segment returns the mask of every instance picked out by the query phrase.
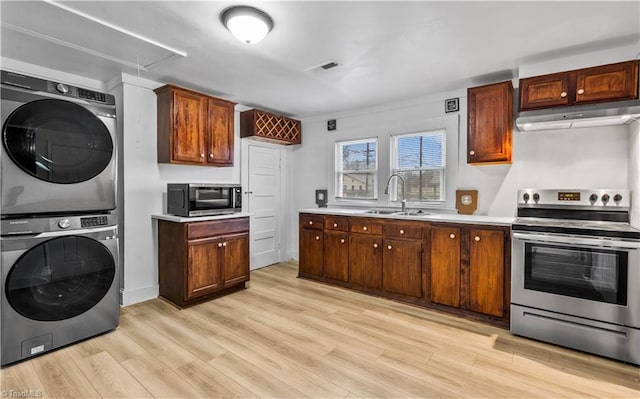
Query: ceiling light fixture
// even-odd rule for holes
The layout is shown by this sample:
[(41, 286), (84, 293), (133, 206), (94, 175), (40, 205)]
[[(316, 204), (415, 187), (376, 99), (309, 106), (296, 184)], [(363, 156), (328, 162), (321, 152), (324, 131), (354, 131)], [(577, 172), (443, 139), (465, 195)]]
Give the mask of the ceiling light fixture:
[(237, 39), (247, 44), (254, 44), (263, 40), (273, 27), (273, 21), (269, 15), (262, 11), (249, 6), (234, 6), (226, 9), (221, 13), (220, 17), (223, 24)]

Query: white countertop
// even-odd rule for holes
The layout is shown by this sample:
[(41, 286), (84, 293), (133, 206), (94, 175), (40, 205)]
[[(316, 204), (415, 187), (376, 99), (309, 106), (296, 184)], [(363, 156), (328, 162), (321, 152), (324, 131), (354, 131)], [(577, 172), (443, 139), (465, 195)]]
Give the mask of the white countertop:
[(173, 222), (184, 223), (204, 221), (220, 220), (244, 217), (248, 217), (252, 215), (251, 213), (243, 212), (238, 212), (238, 213), (218, 215), (205, 216), (191, 217), (185, 217), (167, 214), (152, 214), (152, 219), (164, 220)]
[(297, 211), (300, 213), (307, 213), (329, 215), (337, 215), (393, 219), (410, 220), (437, 222), (450, 222), (455, 223), (478, 224), (493, 225), (510, 226), (514, 221), (514, 217), (504, 217), (481, 215), (467, 215), (448, 213), (430, 213), (430, 211), (425, 211), (426, 215), (399, 215), (377, 214), (367, 213), (367, 210), (361, 209), (331, 208), (310, 208), (308, 209), (301, 209)]

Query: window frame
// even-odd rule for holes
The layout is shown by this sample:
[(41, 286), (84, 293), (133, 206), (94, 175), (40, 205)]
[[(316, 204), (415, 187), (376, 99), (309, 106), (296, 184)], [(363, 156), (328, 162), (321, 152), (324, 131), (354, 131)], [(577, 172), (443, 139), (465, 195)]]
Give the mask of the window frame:
[[(405, 202), (421, 205), (442, 205), (446, 203), (447, 173), (447, 130), (444, 126), (439, 128), (427, 129), (414, 132), (391, 134), (389, 137), (389, 146), (390, 156), (389, 160), (390, 172), (389, 177), (395, 173), (401, 173), (405, 171), (413, 171), (417, 170), (422, 171), (437, 170), (441, 170), (441, 175), (440, 198), (436, 200), (408, 200)], [(400, 168), (398, 160), (398, 140), (403, 137), (417, 137), (426, 135), (438, 135), (441, 137), (442, 145), (441, 151), (442, 167), (436, 167)], [(398, 183), (389, 186), (390, 191), (389, 202), (400, 202), (398, 190)], [(405, 191), (409, 191), (409, 187), (405, 187)]]
[[(342, 201), (370, 201), (378, 199), (379, 173), (379, 141), (377, 136), (368, 138), (358, 139), (337, 141), (334, 143), (335, 159), (335, 199)], [(373, 197), (345, 197), (343, 189), (344, 187), (344, 177), (345, 171), (343, 168), (343, 146), (347, 144), (354, 144), (367, 143), (371, 142), (375, 143), (375, 169), (353, 170), (347, 170), (346, 173), (355, 174), (367, 174), (373, 172), (374, 179), (373, 190)]]

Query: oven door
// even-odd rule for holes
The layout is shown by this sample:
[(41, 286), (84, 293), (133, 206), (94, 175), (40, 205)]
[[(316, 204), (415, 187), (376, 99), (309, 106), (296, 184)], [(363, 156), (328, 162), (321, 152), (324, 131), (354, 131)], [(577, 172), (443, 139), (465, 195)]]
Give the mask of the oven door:
[(512, 303), (518, 305), (611, 323), (635, 327), (640, 327), (640, 296), (637, 288), (640, 281), (640, 242), (605, 238), (518, 232), (514, 231), (512, 235)]

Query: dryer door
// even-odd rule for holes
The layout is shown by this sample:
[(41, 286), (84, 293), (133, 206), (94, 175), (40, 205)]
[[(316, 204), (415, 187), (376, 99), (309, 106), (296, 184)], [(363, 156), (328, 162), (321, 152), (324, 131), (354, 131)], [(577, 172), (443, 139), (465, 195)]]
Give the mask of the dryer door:
[(110, 163), (114, 150), (114, 145), (109, 131), (103, 122), (94, 114), (85, 108), (72, 102), (54, 99), (45, 99), (26, 103), (15, 110), (7, 119), (3, 128), (3, 143), (9, 156), (17, 166), (25, 172), (46, 182), (66, 184), (83, 182), (93, 178), (102, 172)]
[(47, 240), (29, 248), (17, 260), (8, 272), (5, 282), (5, 295), (11, 307), (25, 318), (42, 321), (52, 321), (68, 319), (86, 312), (100, 302), (113, 284), (116, 274), (116, 264), (112, 252), (100, 242), (91, 238), (82, 236), (63, 236)]

